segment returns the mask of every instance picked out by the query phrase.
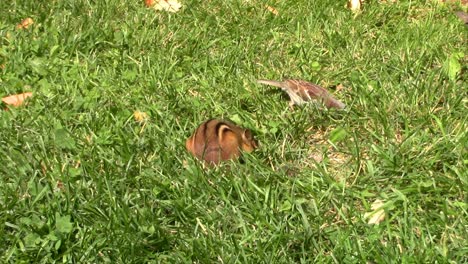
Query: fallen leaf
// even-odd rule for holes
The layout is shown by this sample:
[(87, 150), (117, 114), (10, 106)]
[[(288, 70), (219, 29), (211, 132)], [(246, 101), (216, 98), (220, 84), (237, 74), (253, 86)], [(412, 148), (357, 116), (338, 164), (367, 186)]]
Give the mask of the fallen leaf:
[(150, 7), (154, 5), (154, 3), (155, 5), (154, 0), (145, 0), (145, 5), (148, 7)]
[(25, 99), (32, 96), (32, 92), (25, 92), (27, 93), (23, 93), (14, 95), (7, 96), (2, 98), (2, 102), (6, 104), (7, 105), (15, 106), (16, 107), (21, 106), (24, 102)]
[(322, 162), (323, 160), (323, 155), (318, 153), (313, 153), (311, 157), (318, 163)]
[(56, 185), (56, 189), (57, 191), (61, 190), (59, 191), (64, 191), (65, 189), (63, 182), (59, 180), (58, 179)]
[(361, 8), (361, 0), (349, 0), (348, 3), (348, 8), (349, 8), (353, 11), (359, 11)]
[(47, 167), (45, 163), (43, 162), (41, 162), (41, 168), (43, 175), (46, 175), (47, 169)]
[(159, 0), (154, 6), (155, 10), (162, 11), (175, 12), (179, 11), (182, 6), (177, 0)]
[(93, 135), (92, 134), (88, 134), (85, 138), (88, 144), (92, 144), (93, 140)]
[(138, 122), (142, 123), (147, 121), (149, 118), (148, 114), (144, 112), (138, 111), (138, 110), (133, 113), (134, 119)]
[(275, 8), (268, 5), (264, 6), (266, 7), (266, 9), (275, 15), (278, 15), (279, 13)]
[(338, 92), (344, 89), (345, 88), (341, 83), (336, 86), (336, 91)]
[(450, 80), (455, 81), (460, 73), (462, 68), (462, 66), (459, 60), (460, 60), (464, 57), (464, 53), (462, 52), (456, 52), (451, 54), (449, 58), (447, 59), (443, 65), (443, 68), (445, 72), (448, 76)]
[(32, 25), (33, 23), (34, 25), (34, 23), (33, 19), (28, 17), (28, 18), (23, 19), (20, 24), (19, 24), (15, 27), (18, 29), (26, 29)]
[(369, 218), (368, 223), (369, 224), (378, 224), (384, 220), (385, 216), (385, 212), (383, 208), (384, 203), (382, 200), (378, 199), (376, 199), (371, 206), (372, 211), (364, 214), (364, 218)]

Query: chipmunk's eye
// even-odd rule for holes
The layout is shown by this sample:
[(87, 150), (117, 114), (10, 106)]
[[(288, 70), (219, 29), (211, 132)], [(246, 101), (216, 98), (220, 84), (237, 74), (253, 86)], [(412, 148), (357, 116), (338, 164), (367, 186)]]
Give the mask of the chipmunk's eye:
[(258, 148), (258, 143), (253, 136), (252, 132), (249, 130), (245, 130), (243, 133), (242, 137), (243, 139), (243, 145), (244, 149), (250, 149), (251, 152), (254, 149)]
[(244, 137), (248, 140), (252, 140), (253, 138), (252, 134), (250, 130), (244, 130)]

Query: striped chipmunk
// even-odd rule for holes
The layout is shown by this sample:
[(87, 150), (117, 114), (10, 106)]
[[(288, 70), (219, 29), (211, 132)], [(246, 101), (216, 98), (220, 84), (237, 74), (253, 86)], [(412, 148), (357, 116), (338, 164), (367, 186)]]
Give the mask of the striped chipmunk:
[(211, 119), (204, 122), (195, 130), (194, 134), (187, 139), (186, 143), (186, 147), (188, 151), (199, 159), (204, 161), (210, 165), (214, 165), (218, 164), (222, 161), (239, 158), (242, 151), (250, 153), (259, 146), (254, 138), (250, 130), (238, 126), (230, 121), (215, 119)]

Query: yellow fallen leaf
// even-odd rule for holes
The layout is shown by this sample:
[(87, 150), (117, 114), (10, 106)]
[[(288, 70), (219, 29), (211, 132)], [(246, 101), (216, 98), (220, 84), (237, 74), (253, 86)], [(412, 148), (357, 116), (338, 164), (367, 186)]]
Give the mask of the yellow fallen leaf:
[(384, 203), (382, 200), (378, 199), (376, 199), (371, 206), (372, 211), (364, 214), (364, 218), (369, 218), (368, 223), (369, 224), (378, 224), (384, 220), (385, 216), (385, 212), (383, 208)]
[(341, 83), (336, 86), (336, 91), (338, 92), (342, 90), (344, 90), (345, 87), (341, 84)]
[(348, 8), (349, 8), (353, 11), (359, 11), (361, 8), (361, 0), (349, 0), (348, 3)]
[(138, 110), (133, 113), (134, 119), (138, 122), (142, 123), (147, 121), (149, 118), (148, 114), (144, 112), (138, 111)]
[(268, 5), (264, 6), (266, 7), (266, 9), (275, 15), (278, 15), (279, 13), (275, 8)]
[(90, 134), (85, 137), (85, 138), (88, 144), (91, 144), (93, 141), (93, 136), (94, 135)]
[(155, 10), (158, 10), (171, 12), (175, 12), (179, 11), (182, 6), (177, 0), (158, 0), (156, 4), (154, 6)]
[(25, 99), (32, 96), (32, 92), (28, 92), (24, 93), (7, 96), (2, 98), (2, 102), (6, 104), (7, 105), (15, 106), (16, 107), (21, 106), (24, 102)]
[(34, 25), (34, 23), (33, 19), (28, 17), (21, 21), (22, 22), (15, 27), (18, 29), (26, 29), (32, 25), (33, 23)]

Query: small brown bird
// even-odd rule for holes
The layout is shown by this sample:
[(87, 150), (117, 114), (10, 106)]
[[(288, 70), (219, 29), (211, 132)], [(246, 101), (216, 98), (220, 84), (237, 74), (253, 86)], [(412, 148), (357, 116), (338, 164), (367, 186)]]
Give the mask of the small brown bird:
[(242, 128), (229, 121), (215, 119), (211, 119), (201, 124), (196, 130), (192, 136), (187, 139), (186, 144), (187, 150), (199, 159), (203, 160), (210, 165), (215, 165), (224, 160), (236, 159), (241, 155), (241, 151), (251, 152), (258, 147), (258, 143), (254, 138), (250, 130)]
[(466, 25), (464, 26), (468, 26), (468, 13), (462, 11), (458, 11), (454, 13), (459, 17), (459, 19)]
[(274, 86), (279, 87), (288, 94), (291, 100), (290, 104), (291, 106), (295, 104), (300, 105), (308, 101), (317, 100), (321, 102), (328, 108), (334, 108), (341, 109), (345, 108), (345, 104), (340, 101), (336, 99), (324, 88), (320, 86), (306, 81), (300, 80), (294, 80), (288, 79), (281, 82), (282, 81), (262, 80), (257, 80), (258, 83), (270, 85)]

